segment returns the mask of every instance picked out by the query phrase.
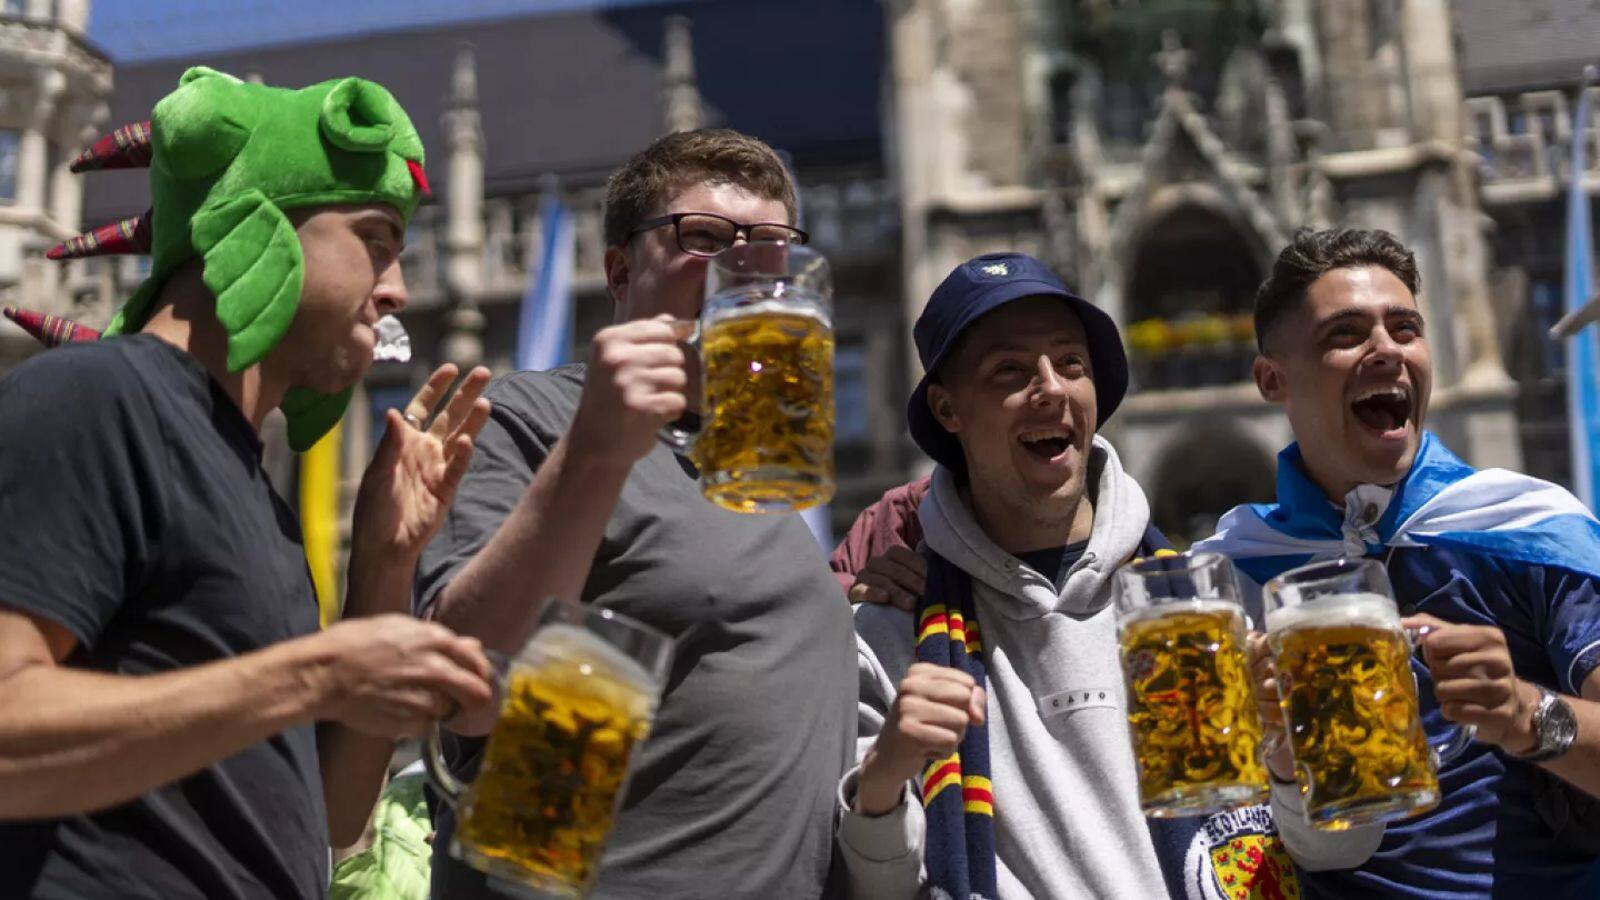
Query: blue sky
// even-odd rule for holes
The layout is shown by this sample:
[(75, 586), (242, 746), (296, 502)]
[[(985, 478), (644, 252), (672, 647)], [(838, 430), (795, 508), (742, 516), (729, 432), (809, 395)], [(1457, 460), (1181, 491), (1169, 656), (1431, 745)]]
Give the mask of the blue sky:
[(666, 0), (93, 0), (89, 36), (118, 63), (298, 41), (345, 34), (450, 23), (474, 19), (503, 17), (534, 12), (550, 12), (654, 4)]

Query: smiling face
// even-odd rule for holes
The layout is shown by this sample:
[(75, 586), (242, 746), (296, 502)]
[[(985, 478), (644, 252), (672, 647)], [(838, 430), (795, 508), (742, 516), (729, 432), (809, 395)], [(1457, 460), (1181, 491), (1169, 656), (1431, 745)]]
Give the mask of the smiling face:
[(1264, 335), (1266, 350), (1255, 362), (1254, 375), (1263, 397), (1284, 406), (1310, 475), (1331, 499), (1338, 500), (1359, 484), (1394, 484), (1406, 476), (1419, 448), (1431, 390), (1432, 363), (1422, 317), (1414, 297), (1402, 281), (1386, 268), (1371, 265), (1333, 269), (1309, 284), (1302, 302)]
[[(982, 317), (962, 334), (959, 346), (939, 368), (939, 381), (928, 386), (928, 403), (937, 421), (958, 439), (965, 457), (975, 512), (992, 537), (1007, 529), (999, 523), (1036, 523), (1041, 537), (1061, 525), (1074, 523), (1083, 511), (1090, 448), (1097, 419), (1096, 395), (1084, 328), (1077, 316), (1059, 298), (1041, 297), (1013, 301)], [(1008, 551), (1035, 549), (1066, 543), (1065, 539), (1024, 539), (1037, 546), (1010, 547), (998, 540)]]
[(279, 348), (295, 355), (288, 367), (291, 384), (327, 394), (337, 393), (357, 382), (372, 365), (376, 336), (374, 326), (380, 317), (403, 309), (408, 298), (399, 260), (404, 241), (404, 225), (398, 213), (384, 203), (313, 208), (291, 212), (304, 257), (304, 277), (300, 299), (293, 321)]

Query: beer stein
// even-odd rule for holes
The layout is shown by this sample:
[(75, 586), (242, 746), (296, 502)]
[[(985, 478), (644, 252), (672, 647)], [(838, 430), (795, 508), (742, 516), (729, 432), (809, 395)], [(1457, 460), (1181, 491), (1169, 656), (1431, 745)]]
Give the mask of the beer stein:
[(1308, 820), (1315, 827), (1336, 832), (1360, 824), (1404, 818), (1435, 806), (1440, 796), (1436, 766), (1462, 753), (1475, 737), (1475, 728), (1453, 728), (1437, 745), (1431, 745), (1421, 723), (1416, 674), (1412, 667), (1414, 642), (1421, 632), (1403, 629), (1387, 573), (1376, 560), (1342, 559), (1291, 569), (1264, 585), (1266, 624), (1289, 743)]
[(457, 824), (448, 852), (468, 866), (543, 896), (582, 897), (591, 888), (627, 782), (633, 752), (649, 733), (672, 654), (672, 640), (651, 628), (606, 609), (549, 600), (542, 612), (539, 629), (515, 658), (496, 657), (501, 703), (476, 780), (464, 787), (447, 769), (440, 752), (438, 727), (428, 735), (423, 757), (431, 783), (457, 810)]
[(1246, 624), (1231, 563), (1220, 554), (1168, 554), (1133, 562), (1118, 571), (1116, 598), (1121, 659), (1128, 690), (1128, 716), (1138, 773), (1141, 806), (1147, 816), (1164, 817), (1208, 814), (1265, 800), (1270, 790), (1260, 749), (1262, 733), (1246, 651)]
[(800, 510), (829, 501), (834, 493), (834, 339), (831, 314), (831, 277), (825, 257), (803, 246), (780, 242), (757, 242), (733, 245), (708, 261), (704, 309), (698, 321), (685, 324), (686, 343), (699, 357), (701, 414), (685, 416), (661, 433), (663, 441), (686, 454), (699, 467), (702, 495), (719, 506), (745, 514)]

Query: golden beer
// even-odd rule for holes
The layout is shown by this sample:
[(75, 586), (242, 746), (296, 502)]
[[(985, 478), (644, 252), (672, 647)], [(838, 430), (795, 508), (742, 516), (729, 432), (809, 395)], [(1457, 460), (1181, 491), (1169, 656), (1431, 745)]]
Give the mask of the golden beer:
[(833, 365), (835, 336), (826, 320), (789, 305), (758, 304), (714, 318), (702, 331), (707, 420), (694, 446), (694, 458), (701, 471), (704, 496), (725, 508), (745, 513), (784, 509), (798, 510), (829, 501), (834, 493), (833, 431), (834, 425)]
[(579, 896), (596, 876), (603, 846), (611, 828), (634, 746), (648, 735), (655, 707), (654, 692), (639, 666), (573, 626), (552, 625), (539, 635), (539, 652), (515, 664), (506, 679), (506, 695), (486, 749), (482, 767), (463, 804), (452, 850), (476, 868), (521, 883)]
[(1283, 610), (1269, 617), (1281, 703), (1308, 818), (1315, 827), (1340, 831), (1355, 824), (1424, 811), (1438, 802), (1439, 790), (1431, 749), (1420, 722), (1415, 677), (1410, 665), (1411, 649), (1388, 601), (1379, 595), (1352, 595)]
[(1245, 628), (1236, 603), (1197, 600), (1149, 607), (1121, 622), (1121, 646), (1124, 670), (1129, 688), (1129, 717), (1139, 777), (1141, 804), (1147, 815), (1161, 817), (1259, 802), (1268, 795), (1268, 779), (1259, 752), (1262, 733), (1245, 650)]

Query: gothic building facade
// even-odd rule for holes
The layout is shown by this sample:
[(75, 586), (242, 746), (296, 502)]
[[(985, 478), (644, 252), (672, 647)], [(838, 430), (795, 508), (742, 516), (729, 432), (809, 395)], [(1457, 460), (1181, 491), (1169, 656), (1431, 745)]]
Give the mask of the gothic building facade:
[[(1547, 227), (1570, 132), (1571, 90), (1586, 52), (1554, 33), (1569, 24), (1586, 29), (1580, 3), (1495, 4), (1438, 0), (1273, 0), (1269, 2), (906, 0), (889, 5), (897, 133), (932, 137), (904, 142), (900, 160), (907, 316), (951, 265), (977, 252), (1016, 246), (1043, 256), (1122, 323), (1135, 370), (1135, 390), (1111, 429), (1128, 467), (1151, 495), (1156, 523), (1178, 539), (1201, 536), (1232, 503), (1271, 497), (1276, 453), (1290, 438), (1282, 413), (1262, 403), (1248, 377), (1254, 342), (1249, 315), (1254, 288), (1295, 227), (1337, 224), (1388, 229), (1417, 251), (1437, 372), (1429, 426), (1475, 465), (1521, 468), (1534, 449), (1541, 474), (1564, 481), (1563, 424), (1550, 421), (1549, 365), (1521, 365), (1522, 386), (1506, 369), (1516, 341), (1531, 332), (1519, 286), (1559, 271), (1560, 230)], [(1541, 117), (1513, 128), (1503, 112), (1509, 102)], [(1496, 43), (1511, 39), (1525, 56), (1508, 60)], [(1519, 411), (1540, 420), (1532, 430), (1519, 427)]]
[[(985, 250), (1020, 249), (1044, 258), (1122, 324), (1135, 370), (1135, 389), (1110, 429), (1127, 466), (1151, 495), (1157, 523), (1180, 541), (1208, 531), (1223, 508), (1271, 496), (1276, 452), (1290, 437), (1281, 413), (1261, 401), (1249, 381), (1251, 294), (1293, 229), (1337, 223), (1390, 229), (1418, 252), (1437, 370), (1430, 426), (1474, 464), (1507, 466), (1567, 480), (1560, 349), (1541, 336), (1560, 305), (1561, 196), (1572, 139), (1591, 142), (1585, 188), (1600, 191), (1596, 133), (1572, 134), (1575, 105), (1597, 97), (1575, 83), (1600, 31), (1584, 0), (886, 0), (704, 0), (549, 14), (141, 64), (120, 69), (112, 119), (139, 119), (191, 61), (292, 86), (352, 72), (389, 84), (418, 121), (439, 198), (417, 213), (406, 258), (415, 364), (376, 367), (347, 423), (346, 466), (354, 487), (380, 410), (403, 401), (426, 371), (445, 359), (509, 369), (541, 193), (556, 189), (574, 211), (577, 235), (576, 350), (611, 317), (601, 270), (600, 202), (605, 174), (659, 133), (696, 124), (730, 125), (766, 138), (789, 158), (803, 187), (803, 224), (837, 269), (839, 495), (832, 511), (837, 530), (883, 490), (925, 467), (904, 431), (903, 400), (918, 373), (909, 327), (932, 287), (957, 263)], [(137, 270), (130, 261), (69, 276), (53, 303), (95, 314)], [(87, 191), (90, 225), (143, 210), (143, 184), (118, 173), (95, 173)], [(63, 96), (92, 98), (102, 81), (82, 76)], [(0, 235), (0, 284), (6, 273), (8, 239)]]

